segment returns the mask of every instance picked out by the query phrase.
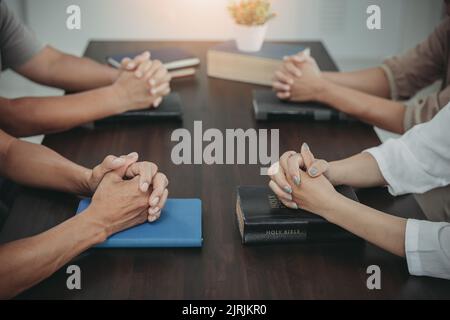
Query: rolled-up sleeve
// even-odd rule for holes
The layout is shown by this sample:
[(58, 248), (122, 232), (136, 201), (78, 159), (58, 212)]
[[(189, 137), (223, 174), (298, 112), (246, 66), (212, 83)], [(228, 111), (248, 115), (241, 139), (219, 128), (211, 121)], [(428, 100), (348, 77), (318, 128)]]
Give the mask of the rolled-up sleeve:
[(409, 273), (413, 275), (422, 276), (428, 276), (447, 279), (450, 279), (450, 223), (445, 223), (431, 222), (412, 219), (408, 219), (406, 227), (405, 242), (405, 250)]
[(406, 110), (404, 120), (404, 129), (408, 130), (415, 125), (421, 123), (431, 120), (438, 111), (450, 101), (448, 95), (439, 97), (437, 92), (423, 99), (418, 100), (407, 101), (423, 88), (444, 77), (446, 70), (446, 66), (448, 46), (448, 36), (450, 33), (450, 18), (446, 18), (434, 31), (428, 38), (402, 55), (392, 57), (384, 61), (382, 67), (388, 80), (392, 99), (397, 100), (405, 101)]
[(438, 113), (432, 121), (416, 126), (401, 137), (397, 139), (390, 139), (378, 147), (372, 148), (364, 151), (371, 154), (375, 159), (379, 167), (380, 171), (387, 183), (391, 194), (398, 195), (409, 193), (423, 193), (432, 189), (445, 186), (450, 184), (450, 103)]

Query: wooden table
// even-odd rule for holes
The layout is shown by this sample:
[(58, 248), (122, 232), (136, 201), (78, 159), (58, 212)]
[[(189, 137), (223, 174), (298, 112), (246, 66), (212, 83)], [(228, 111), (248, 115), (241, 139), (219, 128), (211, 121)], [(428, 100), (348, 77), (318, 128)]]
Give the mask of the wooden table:
[[(242, 246), (235, 218), (235, 190), (238, 185), (267, 184), (267, 177), (259, 176), (259, 165), (173, 165), (170, 158), (171, 149), (176, 144), (169, 141), (172, 131), (181, 126), (193, 132), (193, 120), (202, 120), (204, 129), (215, 127), (223, 131), (227, 128), (280, 128), (280, 150), (297, 149), (306, 140), (317, 155), (329, 160), (343, 158), (380, 143), (372, 128), (361, 123), (321, 123), (292, 121), (256, 123), (252, 112), (251, 93), (254, 85), (208, 78), (206, 74), (206, 51), (214, 42), (114, 42), (92, 41), (87, 48), (85, 55), (103, 63), (107, 54), (138, 51), (165, 46), (176, 46), (187, 49), (202, 60), (196, 78), (173, 81), (172, 88), (181, 95), (185, 110), (183, 123), (160, 123), (118, 124), (96, 128), (78, 128), (65, 133), (48, 135), (43, 143), (71, 160), (92, 168), (108, 154), (125, 154), (137, 150), (143, 159), (156, 162), (170, 180), (170, 197), (200, 197), (203, 202), (203, 226), (204, 246), (200, 249), (176, 249), (90, 250), (71, 262), (79, 265), (82, 271), (82, 291), (69, 291), (66, 287), (66, 267), (22, 295), (18, 298), (107, 299), (311, 299), (450, 298), (450, 281), (409, 276), (406, 261), (369, 244), (342, 243), (257, 246)], [(2, 242), (37, 234), (62, 222), (74, 214), (78, 200), (75, 196), (49, 191), (23, 188), (20, 192), (13, 207), (10, 217), (1, 233)], [(423, 214), (411, 196), (393, 198), (383, 189), (367, 189), (358, 192), (361, 202), (393, 214), (422, 218)], [(337, 70), (336, 66), (320, 42), (305, 42), (323, 70)], [(373, 264), (380, 266), (382, 275), (382, 290), (368, 290), (366, 286), (366, 268)]]

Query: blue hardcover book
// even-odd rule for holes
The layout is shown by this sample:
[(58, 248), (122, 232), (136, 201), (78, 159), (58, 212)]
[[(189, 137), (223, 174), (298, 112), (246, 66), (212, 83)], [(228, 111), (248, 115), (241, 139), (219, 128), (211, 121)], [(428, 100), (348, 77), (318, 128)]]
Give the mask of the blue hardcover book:
[[(152, 223), (145, 223), (120, 232), (113, 235), (104, 242), (96, 246), (99, 248), (127, 248), (174, 247), (202, 247), (202, 212), (200, 199), (168, 199), (165, 206), (162, 211), (160, 219)], [(90, 205), (90, 199), (82, 199), (77, 210), (77, 214), (82, 213)]]

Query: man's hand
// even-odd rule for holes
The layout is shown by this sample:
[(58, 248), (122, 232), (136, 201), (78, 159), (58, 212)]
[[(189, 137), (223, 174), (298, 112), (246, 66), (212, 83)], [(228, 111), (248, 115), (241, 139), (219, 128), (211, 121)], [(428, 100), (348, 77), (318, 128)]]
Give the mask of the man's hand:
[(150, 192), (148, 199), (148, 203), (150, 207), (148, 210), (148, 219), (151, 223), (159, 218), (168, 196), (168, 178), (163, 174), (158, 172), (158, 168), (154, 163), (148, 162), (138, 162), (138, 153), (134, 152), (126, 156), (117, 157), (110, 155), (106, 157), (102, 163), (97, 166), (92, 170), (88, 172), (86, 182), (88, 194), (95, 193), (100, 183), (108, 173), (114, 171), (123, 179), (132, 179), (139, 176), (139, 189), (143, 192)]
[(317, 98), (326, 87), (327, 81), (322, 77), (321, 72), (315, 60), (306, 53), (301, 52), (296, 55), (284, 58), (284, 62), (280, 69), (276, 71), (273, 83), (273, 89), (277, 92), (277, 96), (281, 99), (288, 99), (294, 101), (313, 101), (319, 99)]
[(142, 109), (151, 106), (158, 107), (162, 101), (163, 97), (170, 93), (170, 85), (171, 77), (167, 70), (161, 62), (157, 60), (150, 60), (151, 56), (149, 52), (145, 52), (132, 59), (128, 58), (124, 58), (121, 63), (120, 73), (118, 78), (115, 83), (115, 88), (120, 94), (123, 99), (126, 110)]
[(129, 180), (123, 180), (121, 176), (116, 172), (108, 172), (100, 183), (92, 199), (91, 204), (87, 210), (85, 217), (90, 220), (93, 225), (99, 226), (104, 232), (104, 239), (120, 231), (145, 222), (148, 218), (149, 202), (148, 204), (149, 192), (142, 192), (139, 187), (139, 176)]

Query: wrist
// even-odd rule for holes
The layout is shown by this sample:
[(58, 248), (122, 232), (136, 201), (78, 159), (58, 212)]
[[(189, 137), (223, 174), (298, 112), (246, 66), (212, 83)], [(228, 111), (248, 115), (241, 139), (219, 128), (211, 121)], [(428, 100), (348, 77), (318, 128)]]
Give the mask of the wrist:
[(335, 223), (336, 219), (336, 217), (339, 213), (339, 209), (345, 202), (349, 199), (337, 192), (333, 192), (335, 193), (333, 195), (329, 197), (328, 201), (326, 203), (326, 207), (323, 208), (320, 212), (320, 216), (321, 216), (328, 221), (332, 223)]
[(79, 224), (85, 228), (81, 230), (85, 230), (89, 238), (92, 242), (92, 246), (103, 242), (108, 238), (108, 230), (105, 223), (104, 223), (97, 218), (99, 214), (98, 210), (91, 205), (84, 211), (84, 212), (76, 216), (80, 220)]
[(107, 239), (108, 235), (107, 231), (104, 225), (98, 221), (95, 217), (95, 213), (94, 213), (92, 208), (88, 207), (84, 212), (75, 216), (74, 218), (78, 226), (78, 229), (87, 243), (87, 247), (91, 247), (95, 245), (99, 244), (103, 242)]
[(115, 107), (114, 108), (115, 114), (120, 114), (125, 112), (128, 111), (127, 106), (129, 105), (128, 101), (129, 101), (128, 93), (126, 91), (121, 85), (116, 82), (106, 88), (106, 93), (108, 96), (108, 100), (106, 101), (111, 101), (111, 105)]
[(337, 161), (331, 161), (330, 163), (329, 161), (329, 166), (327, 171), (325, 174), (326, 177), (330, 182), (333, 186), (337, 186), (343, 184), (341, 183), (340, 183), (337, 172), (338, 172), (338, 166)]
[(328, 80), (324, 77), (322, 77), (320, 81), (320, 83), (317, 90), (316, 91), (315, 95), (314, 100), (321, 103), (328, 104), (328, 98), (333, 91), (335, 87), (335, 84)]

